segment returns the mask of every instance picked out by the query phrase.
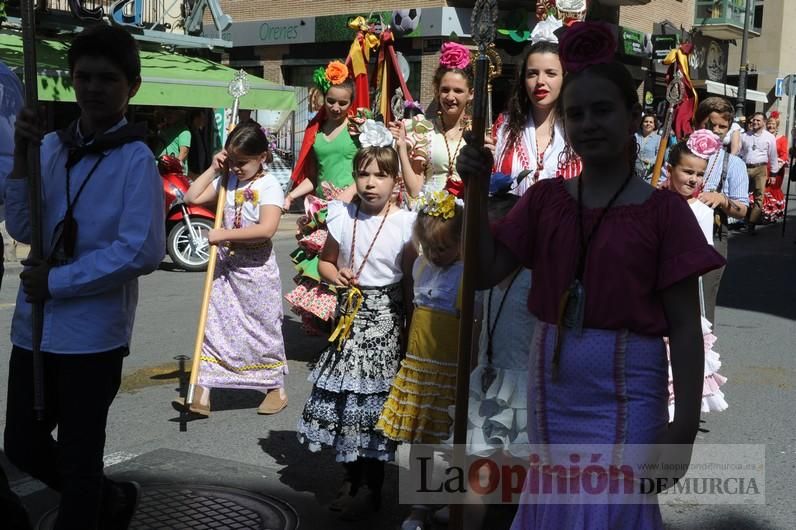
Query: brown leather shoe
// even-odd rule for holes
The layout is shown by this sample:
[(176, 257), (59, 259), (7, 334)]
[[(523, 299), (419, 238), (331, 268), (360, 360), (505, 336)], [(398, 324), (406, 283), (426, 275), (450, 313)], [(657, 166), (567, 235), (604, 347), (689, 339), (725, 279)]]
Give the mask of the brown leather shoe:
[(288, 402), (287, 396), (280, 398), (279, 393), (280, 395), (279, 389), (271, 389), (266, 395), (264, 399), (257, 409), (257, 414), (270, 415), (278, 413), (286, 407)]

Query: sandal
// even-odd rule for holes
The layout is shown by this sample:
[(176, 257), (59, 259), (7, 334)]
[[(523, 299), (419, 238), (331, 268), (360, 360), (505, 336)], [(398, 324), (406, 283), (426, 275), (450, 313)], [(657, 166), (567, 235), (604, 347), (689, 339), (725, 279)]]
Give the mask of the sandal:
[[(407, 518), (401, 524), (400, 530), (425, 530), (428, 523), (430, 513), (430, 507), (418, 505), (415, 505)], [(422, 516), (419, 512), (422, 512)]]
[(271, 389), (266, 395), (264, 399), (257, 409), (257, 413), (263, 415), (270, 415), (275, 414), (283, 410), (287, 406), (288, 400), (287, 395), (283, 398), (280, 397), (280, 389)]
[(379, 510), (379, 497), (365, 485), (361, 485), (354, 497), (349, 497), (350, 501), (340, 515), (340, 519), (346, 521), (361, 521), (367, 519)]
[(329, 506), (329, 509), (333, 511), (340, 511), (344, 510), (351, 501), (352, 497), (350, 496), (350, 492), (352, 488), (352, 483), (346, 479), (343, 483), (337, 493), (336, 497)]
[(211, 409), (210, 406), (209, 397), (206, 405), (201, 404), (203, 395), (207, 391), (204, 387), (196, 385), (194, 392), (194, 397), (193, 401), (189, 407), (186, 407), (186, 398), (182, 398), (172, 401), (172, 405), (177, 411), (182, 412), (188, 409), (188, 411), (205, 417), (209, 417)]

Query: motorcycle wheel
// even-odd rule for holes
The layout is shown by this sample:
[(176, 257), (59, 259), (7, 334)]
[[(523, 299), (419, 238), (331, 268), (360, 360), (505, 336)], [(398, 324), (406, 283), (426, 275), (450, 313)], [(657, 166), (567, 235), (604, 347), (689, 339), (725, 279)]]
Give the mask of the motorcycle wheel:
[(174, 225), (169, 233), (167, 243), (167, 252), (173, 262), (185, 271), (196, 272), (206, 270), (209, 259), (210, 246), (207, 239), (209, 230), (213, 228), (213, 223), (207, 219), (199, 218), (193, 218), (191, 223), (195, 231), (199, 232), (200, 240), (195, 248), (191, 243), (191, 235), (185, 222), (181, 221)]

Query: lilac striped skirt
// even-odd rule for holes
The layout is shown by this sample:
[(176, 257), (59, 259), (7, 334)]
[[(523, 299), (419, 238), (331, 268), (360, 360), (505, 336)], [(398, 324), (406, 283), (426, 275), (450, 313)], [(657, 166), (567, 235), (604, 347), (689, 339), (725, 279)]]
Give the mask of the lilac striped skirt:
[[(659, 440), (668, 423), (667, 398), (667, 362), (663, 338), (638, 335), (627, 331), (587, 329), (579, 336), (569, 330), (564, 331), (558, 379), (553, 380), (552, 361), (557, 330), (555, 325), (537, 322), (529, 365), (528, 402), (528, 430), (534, 453), (540, 456), (540, 464), (561, 465), (572, 469), (572, 452), (561, 444), (587, 451), (589, 447), (599, 447), (610, 464), (619, 466), (639, 457), (634, 445), (631, 456), (624, 451), (625, 446), (632, 444), (653, 444)], [(578, 490), (574, 497), (572, 488), (565, 497), (543, 495), (530, 483), (538, 474), (529, 471), (512, 530), (549, 529), (611, 529), (615, 528), (662, 529), (660, 509), (654, 496), (616, 496), (608, 488), (602, 493)]]

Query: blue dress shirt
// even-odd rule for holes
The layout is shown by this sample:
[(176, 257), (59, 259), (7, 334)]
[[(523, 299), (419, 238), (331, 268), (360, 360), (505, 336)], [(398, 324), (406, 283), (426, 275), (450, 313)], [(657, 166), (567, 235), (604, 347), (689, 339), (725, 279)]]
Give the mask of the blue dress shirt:
[[(61, 354), (104, 352), (130, 344), (138, 294), (137, 278), (156, 269), (165, 254), (165, 215), (161, 179), (157, 171), (152, 152), (144, 143), (137, 141), (108, 150), (74, 206), (74, 217), (78, 226), (77, 242), (73, 259), (49, 271), (49, 289), (51, 296), (44, 304), (44, 323), (41, 351)], [(42, 238), (45, 255), (52, 247), (54, 230), (66, 213), (67, 149), (54, 132), (45, 136), (41, 149), (42, 187)], [(27, 179), (9, 179), (5, 189), (7, 228), (13, 238), (27, 244), (30, 240)], [(12, 324), (11, 339), (14, 345), (31, 350), (31, 309), (20, 286)], [(70, 197), (74, 198), (99, 155), (86, 155), (71, 170)], [(127, 123), (123, 119), (113, 130)]]

